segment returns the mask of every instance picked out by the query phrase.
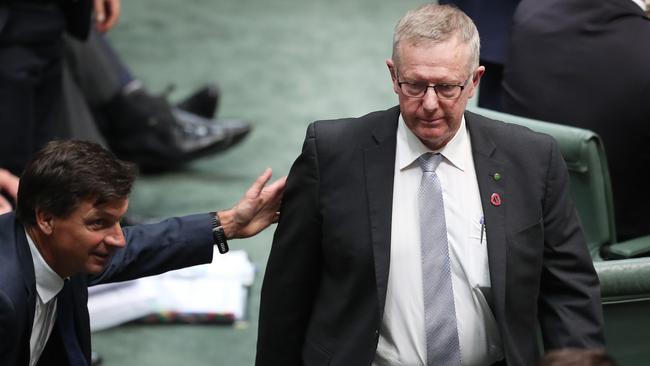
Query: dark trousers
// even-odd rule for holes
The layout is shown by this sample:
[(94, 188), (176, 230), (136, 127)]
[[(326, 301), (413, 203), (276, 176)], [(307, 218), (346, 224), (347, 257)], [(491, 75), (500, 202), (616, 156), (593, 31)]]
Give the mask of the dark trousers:
[(91, 28), (88, 38), (84, 41), (72, 37), (68, 35), (64, 36), (63, 56), (63, 98), (61, 120), (65, 136), (77, 139), (92, 141), (107, 146), (106, 142), (99, 130), (97, 113), (114, 98), (120, 93), (124, 86), (121, 76), (123, 66), (106, 41), (95, 29)]
[(33, 153), (48, 141), (56, 138), (59, 128), (57, 115), (61, 96), (62, 44), (62, 36), (65, 26), (65, 18), (59, 5), (55, 2), (27, 1), (10, 2), (0, 5), (0, 167), (4, 167), (15, 174), (20, 174)]

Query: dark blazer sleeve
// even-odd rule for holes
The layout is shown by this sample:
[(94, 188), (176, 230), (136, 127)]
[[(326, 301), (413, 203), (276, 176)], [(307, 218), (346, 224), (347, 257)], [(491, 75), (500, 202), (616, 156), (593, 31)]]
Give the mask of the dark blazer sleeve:
[(543, 203), (544, 246), (540, 291), (538, 304), (539, 308), (538, 314), (546, 349), (569, 347), (592, 348), (603, 348), (605, 344), (603, 332), (603, 319), (598, 278), (595, 272), (592, 261), (587, 249), (576, 211), (569, 194), (569, 179), (567, 170), (556, 142), (552, 139), (547, 176), (547, 182)]
[(18, 346), (14, 340), (19, 332), (18, 328), (18, 323), (16, 317), (17, 315), (12, 300), (1, 291), (0, 292), (0, 341), (0, 364), (9, 364), (15, 361), (16, 354), (18, 353), (15, 348)]
[(168, 219), (156, 224), (134, 226), (124, 228), (126, 246), (115, 253), (102, 273), (89, 279), (89, 285), (95, 285), (101, 283), (124, 281), (162, 273), (167, 271), (210, 262), (213, 254), (213, 242), (211, 230), (211, 214), (200, 214)]
[(282, 214), (275, 234), (264, 278), (261, 297), (256, 365), (302, 365), (301, 357), (306, 329), (319, 284), (321, 265), (321, 218), (319, 214), (319, 173), (314, 125), (312, 123), (308, 129), (301, 154), (294, 163), (290, 171), (281, 209)]

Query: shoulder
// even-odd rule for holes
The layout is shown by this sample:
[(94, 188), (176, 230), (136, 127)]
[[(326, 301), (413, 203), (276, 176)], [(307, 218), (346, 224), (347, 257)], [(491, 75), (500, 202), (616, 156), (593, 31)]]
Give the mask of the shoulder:
[[(20, 267), (20, 262), (16, 253), (16, 243), (14, 237), (14, 231), (12, 227), (8, 228), (5, 224), (8, 215), (4, 215), (0, 217), (0, 320), (0, 339), (5, 340), (11, 340), (7, 346), (16, 345), (13, 341), (18, 333), (19, 321), (25, 317), (20, 316), (25, 311), (27, 299), (27, 293), (24, 286), (24, 280), (22, 276), (23, 271)], [(3, 360), (2, 356), (6, 350), (0, 344), (0, 361)]]
[(475, 138), (492, 140), (500, 149), (514, 149), (515, 151), (528, 150), (543, 147), (547, 148), (551, 145), (555, 144), (555, 140), (550, 135), (534, 131), (527, 127), (512, 123), (508, 123), (483, 116), (466, 110), (465, 114), (467, 126), (470, 131), (470, 135), (474, 141)]
[(0, 344), (0, 364), (3, 364), (14, 357), (17, 348), (22, 341), (18, 335), (22, 333), (20, 328), (19, 319), (26, 318), (16, 314), (16, 307), (13, 300), (7, 294), (0, 290), (0, 339), (4, 340)]
[(13, 288), (22, 283), (19, 278), (22, 272), (20, 268), (20, 262), (18, 254), (17, 242), (15, 226), (16, 222), (14, 213), (0, 215), (0, 291), (5, 291), (9, 288)]
[(318, 140), (339, 145), (346, 145), (362, 143), (375, 134), (381, 134), (390, 132), (391, 128), (396, 128), (399, 111), (399, 107), (394, 107), (386, 110), (372, 112), (360, 117), (315, 121), (309, 125), (307, 133), (307, 138), (314, 138)]

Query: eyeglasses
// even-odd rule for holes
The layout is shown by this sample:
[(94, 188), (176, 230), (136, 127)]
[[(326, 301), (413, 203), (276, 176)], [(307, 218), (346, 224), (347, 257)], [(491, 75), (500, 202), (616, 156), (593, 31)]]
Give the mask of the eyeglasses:
[[(418, 98), (423, 98), (429, 88), (433, 88), (438, 98), (446, 100), (450, 100), (457, 99), (461, 94), (463, 90), (471, 78), (471, 75), (463, 84), (448, 84), (444, 83), (440, 84), (431, 84), (400, 81), (398, 76), (398, 84), (403, 94), (409, 97)], [(397, 68), (396, 70), (396, 77), (397, 75)]]

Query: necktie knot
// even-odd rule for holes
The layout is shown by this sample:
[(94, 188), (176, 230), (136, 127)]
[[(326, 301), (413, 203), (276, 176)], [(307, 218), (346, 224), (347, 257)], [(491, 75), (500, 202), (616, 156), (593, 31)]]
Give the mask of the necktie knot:
[(442, 155), (439, 153), (433, 153), (429, 152), (421, 155), (418, 159), (418, 162), (423, 172), (434, 172), (440, 163), (442, 159)]

